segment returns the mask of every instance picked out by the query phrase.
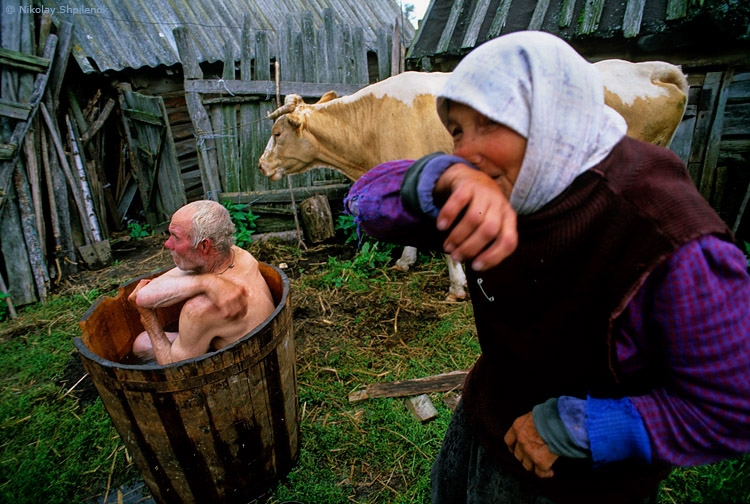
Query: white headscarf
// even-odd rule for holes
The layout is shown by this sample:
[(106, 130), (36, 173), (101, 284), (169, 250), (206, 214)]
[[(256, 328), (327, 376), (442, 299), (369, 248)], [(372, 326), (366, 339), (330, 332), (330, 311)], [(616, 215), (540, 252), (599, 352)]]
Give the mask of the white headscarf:
[(439, 116), (447, 123), (447, 100), (459, 102), (469, 106), (493, 120), (508, 126), (527, 139), (527, 147), (521, 169), (511, 194), (510, 204), (519, 215), (533, 213), (560, 194), (580, 174), (600, 162), (625, 135), (627, 127), (623, 118), (604, 103), (603, 83), (599, 72), (562, 39), (544, 32), (527, 31), (509, 34), (484, 43), (466, 56), (455, 69), (440, 93), (437, 103)]

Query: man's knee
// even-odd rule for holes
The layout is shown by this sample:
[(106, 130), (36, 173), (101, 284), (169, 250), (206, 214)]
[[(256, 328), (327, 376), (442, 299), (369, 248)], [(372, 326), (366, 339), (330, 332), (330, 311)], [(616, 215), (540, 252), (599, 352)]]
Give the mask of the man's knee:
[(132, 352), (135, 356), (140, 357), (147, 356), (153, 353), (152, 346), (148, 333), (144, 331), (138, 335), (134, 341), (133, 345)]

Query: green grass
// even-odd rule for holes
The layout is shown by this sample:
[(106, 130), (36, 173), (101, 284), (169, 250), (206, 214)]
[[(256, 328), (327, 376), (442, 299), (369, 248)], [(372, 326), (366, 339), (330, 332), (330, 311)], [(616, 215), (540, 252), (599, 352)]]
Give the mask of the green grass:
[(80, 502), (85, 496), (101, 490), (102, 482), (107, 480), (114, 462), (119, 473), (125, 471), (124, 449), (99, 399), (88, 407), (81, 407), (75, 394), (68, 394), (58, 382), (72, 354), (72, 338), (79, 334), (77, 320), (99, 293), (90, 290), (86, 295), (55, 297), (45, 306), (34, 306), (21, 311), (20, 318), (32, 321), (33, 325), (0, 340), (0, 471), (0, 502), (24, 503), (47, 502), (51, 503)]
[[(349, 394), (371, 383), (422, 377), (470, 367), (479, 353), (470, 303), (444, 303), (448, 280), (441, 256), (422, 256), (414, 271), (405, 274), (390, 270), (390, 250), (372, 245), (357, 257), (301, 262), (308, 253), (289, 248), (272, 257), (268, 251), (250, 249), (259, 259), (274, 263), (289, 261), (292, 281), (301, 436), (300, 460), (292, 471), (270, 492), (266, 502), (272, 504), (292, 500), (320, 504), (348, 503), (399, 504), (429, 502), (429, 471), (451, 417), (443, 392), (429, 395), (439, 414), (435, 420), (423, 425), (410, 414), (401, 398), (381, 398), (349, 403)], [(104, 293), (84, 288), (77, 292), (54, 296), (46, 305), (23, 308), (15, 321), (4, 322), (0, 330), (0, 502), (62, 504), (104, 501), (102, 495), (139, 476), (99, 399), (89, 402), (70, 390), (74, 383), (62, 382), (75, 351), (71, 340), (80, 334), (77, 322), (92, 302)], [(750, 456), (701, 467), (676, 470), (664, 484), (660, 503), (709, 503), (750, 502)]]

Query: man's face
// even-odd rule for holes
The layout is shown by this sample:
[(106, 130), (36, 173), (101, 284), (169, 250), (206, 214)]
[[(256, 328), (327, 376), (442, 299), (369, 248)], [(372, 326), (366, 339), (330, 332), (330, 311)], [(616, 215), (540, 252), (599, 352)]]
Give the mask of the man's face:
[(172, 257), (175, 264), (180, 270), (191, 270), (202, 271), (204, 262), (198, 250), (192, 246), (190, 233), (192, 228), (191, 216), (184, 211), (178, 210), (173, 216), (168, 229), (170, 235), (164, 246), (171, 251)]

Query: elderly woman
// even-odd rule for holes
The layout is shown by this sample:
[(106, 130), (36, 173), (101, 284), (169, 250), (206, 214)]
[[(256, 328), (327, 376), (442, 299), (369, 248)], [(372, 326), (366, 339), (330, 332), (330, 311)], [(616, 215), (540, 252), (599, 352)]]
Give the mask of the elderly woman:
[(671, 151), (625, 137), (625, 121), (604, 104), (602, 83), (596, 70), (562, 40), (541, 32), (519, 32), (487, 42), (462, 59), (437, 100), (438, 113), (454, 139), (454, 155), (434, 154), (415, 161), (394, 161), (374, 168), (354, 184), (345, 204), (364, 230), (377, 238), (405, 244), (430, 244), (471, 265), (468, 275), (481, 353), (466, 381), (462, 396), (432, 471), (433, 502), (622, 503), (654, 502), (660, 481), (673, 465), (700, 465), (750, 451), (750, 282), (745, 259), (727, 227), (697, 192), (680, 160)]

